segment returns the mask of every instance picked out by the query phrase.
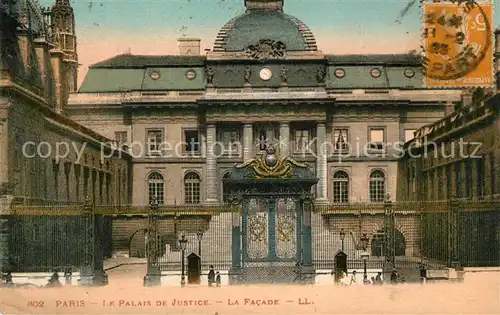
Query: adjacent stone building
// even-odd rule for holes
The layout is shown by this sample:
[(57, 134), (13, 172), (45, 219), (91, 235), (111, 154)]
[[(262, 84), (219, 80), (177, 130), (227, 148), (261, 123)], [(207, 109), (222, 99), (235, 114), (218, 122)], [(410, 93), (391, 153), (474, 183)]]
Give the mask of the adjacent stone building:
[(76, 91), (78, 57), (77, 53), (73, 10), (67, 1), (58, 0), (51, 9), (41, 10), (36, 3), (29, 1), (19, 1), (11, 6), (2, 8), (2, 39), (0, 100), (2, 104), (1, 142), (3, 147), (0, 160), (1, 169), (0, 176), (1, 194), (22, 199), (29, 203), (35, 203), (51, 201), (83, 202), (87, 195), (97, 204), (112, 204), (129, 203), (127, 179), (129, 155), (110, 145), (109, 140), (102, 135), (77, 123), (69, 118), (64, 111), (69, 94)]
[[(86, 234), (82, 231), (83, 224), (70, 231), (66, 230), (70, 221), (67, 217), (53, 219), (59, 210), (67, 216), (82, 211), (81, 206), (62, 208), (61, 205), (83, 204), (87, 196), (90, 203), (108, 205), (130, 204), (129, 168), (130, 156), (116, 147), (111, 146), (108, 138), (70, 119), (64, 111), (70, 94), (76, 91), (78, 56), (76, 50), (74, 15), (68, 0), (57, 0), (50, 9), (41, 9), (36, 1), (24, 0), (20, 1), (4, 1), (0, 10), (0, 270), (28, 270), (27, 266), (49, 266), (49, 261), (62, 261), (72, 255), (71, 251), (83, 248), (78, 236)], [(49, 217), (39, 216), (36, 220), (33, 211), (36, 207)], [(79, 258), (74, 255), (73, 263), (77, 264)], [(48, 204), (55, 208), (46, 208)]]

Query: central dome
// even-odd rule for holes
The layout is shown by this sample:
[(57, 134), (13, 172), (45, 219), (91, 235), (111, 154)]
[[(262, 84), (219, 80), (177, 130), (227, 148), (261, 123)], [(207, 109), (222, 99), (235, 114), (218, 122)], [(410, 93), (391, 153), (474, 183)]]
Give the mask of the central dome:
[(247, 12), (234, 18), (225, 24), (219, 32), (215, 41), (213, 51), (216, 52), (230, 52), (245, 51), (248, 46), (257, 44), (260, 40), (271, 40), (285, 44), (286, 51), (317, 51), (317, 45), (314, 36), (307, 26), (300, 20), (279, 10), (247, 10)]

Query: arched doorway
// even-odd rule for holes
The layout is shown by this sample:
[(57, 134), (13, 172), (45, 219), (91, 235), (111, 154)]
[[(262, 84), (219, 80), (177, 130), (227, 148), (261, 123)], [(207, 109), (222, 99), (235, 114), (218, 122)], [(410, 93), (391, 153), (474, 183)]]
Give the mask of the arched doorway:
[[(384, 240), (384, 229), (381, 229), (373, 236), (371, 246), (371, 256), (384, 256), (385, 247)], [(406, 247), (405, 240), (404, 236), (399, 230), (395, 229), (395, 256), (404, 256)]]
[(145, 258), (145, 249), (146, 245), (145, 245), (147, 229), (137, 229), (131, 236), (129, 242), (129, 257)]

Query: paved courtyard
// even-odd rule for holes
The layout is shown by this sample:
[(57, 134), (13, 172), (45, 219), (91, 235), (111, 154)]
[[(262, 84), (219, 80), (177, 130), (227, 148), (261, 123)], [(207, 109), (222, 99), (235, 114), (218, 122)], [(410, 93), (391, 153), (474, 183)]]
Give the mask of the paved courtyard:
[(75, 286), (60, 288), (34, 289), (0, 289), (0, 312), (4, 314), (24, 314), (28, 313), (45, 314), (214, 314), (291, 314), (368, 314), (455, 314), (459, 313), (490, 314), (500, 314), (499, 298), (500, 280), (500, 272), (468, 272), (462, 284), (399, 285), (338, 287), (331, 285), (303, 286), (245, 286), (213, 288), (202, 286), (143, 288), (142, 277), (145, 271), (145, 265), (125, 265), (109, 271), (110, 285), (103, 287), (81, 287)]

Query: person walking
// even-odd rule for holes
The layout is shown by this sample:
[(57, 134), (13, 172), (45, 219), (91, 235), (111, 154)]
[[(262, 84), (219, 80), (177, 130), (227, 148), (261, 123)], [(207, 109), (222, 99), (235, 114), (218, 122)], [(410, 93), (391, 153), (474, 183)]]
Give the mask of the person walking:
[(390, 281), (391, 284), (397, 284), (398, 282), (399, 275), (397, 271), (397, 270), (394, 269), (391, 274)]
[(70, 268), (67, 268), (65, 271), (64, 275), (65, 279), (65, 284), (67, 285), (71, 285), (72, 281), (72, 273)]
[(382, 277), (382, 273), (380, 272), (379, 271), (375, 279), (375, 284), (378, 285), (382, 285), (383, 283)]
[(217, 287), (220, 287), (221, 285), (221, 278), (219, 270), (218, 272), (217, 270), (215, 282)]
[(351, 279), (349, 285), (356, 284), (356, 273), (355, 269), (352, 273)]
[(215, 281), (215, 275), (214, 266), (212, 265), (210, 265), (210, 270), (208, 274), (208, 286), (211, 287)]

